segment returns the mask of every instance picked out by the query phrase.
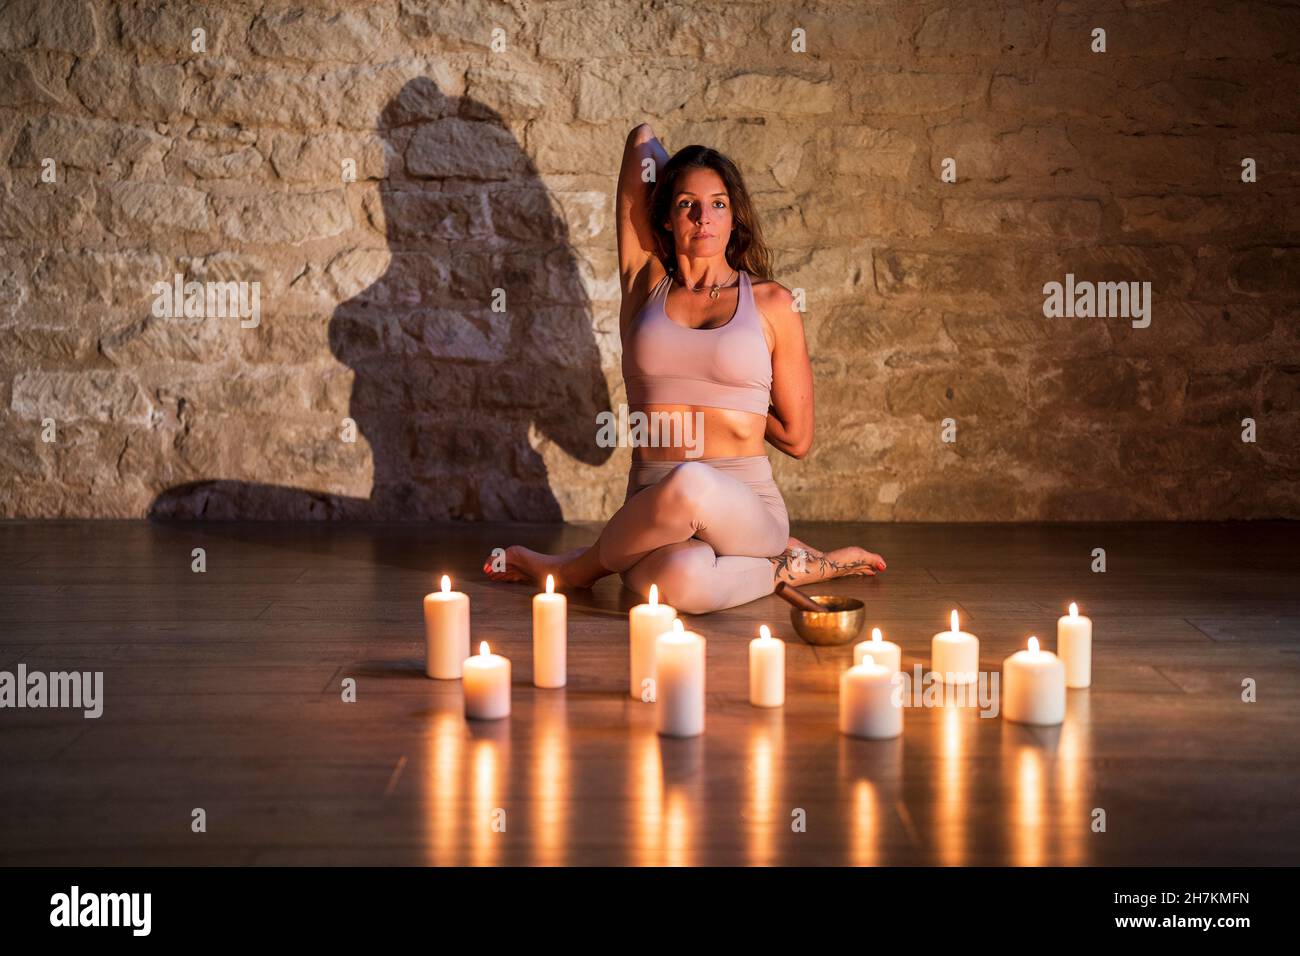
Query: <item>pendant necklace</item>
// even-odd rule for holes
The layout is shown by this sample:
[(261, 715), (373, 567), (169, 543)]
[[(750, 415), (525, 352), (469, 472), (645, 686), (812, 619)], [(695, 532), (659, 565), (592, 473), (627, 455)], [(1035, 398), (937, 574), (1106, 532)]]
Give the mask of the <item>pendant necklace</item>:
[[(714, 282), (708, 293), (710, 298), (715, 300), (720, 296), (720, 291), (724, 286)], [(693, 293), (704, 291), (703, 288), (693, 288), (678, 280), (679, 284)], [(731, 278), (735, 277), (736, 273), (733, 269), (732, 275), (728, 279), (725, 287), (729, 287)]]

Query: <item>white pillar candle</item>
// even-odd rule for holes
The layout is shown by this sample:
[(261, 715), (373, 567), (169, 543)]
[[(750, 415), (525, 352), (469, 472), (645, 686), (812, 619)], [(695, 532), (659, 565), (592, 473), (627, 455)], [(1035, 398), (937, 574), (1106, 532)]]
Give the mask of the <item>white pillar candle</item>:
[(779, 707), (785, 703), (785, 645), (782, 640), (773, 638), (768, 625), (760, 625), (760, 636), (749, 643), (749, 698), (751, 705), (759, 707)]
[(655, 702), (654, 678), (655, 640), (661, 634), (671, 629), (676, 615), (675, 609), (668, 605), (659, 603), (657, 585), (651, 584), (647, 603), (634, 606), (629, 612), (630, 656), (630, 693), (633, 698), (646, 702)]
[(1056, 654), (1040, 649), (1037, 638), (1030, 636), (1027, 649), (1016, 652), (1004, 660), (1002, 678), (1002, 713), (1006, 719), (1021, 723), (1041, 725), (1053, 725), (1062, 723), (1065, 712), (1065, 665)]
[(481, 642), (479, 655), (466, 658), (463, 663), (463, 692), (466, 718), (492, 720), (508, 716), (511, 711), (511, 670), (509, 660), (502, 656), (490, 653), (488, 642)]
[(950, 630), (935, 634), (932, 640), (931, 670), (939, 675), (944, 682), (954, 684), (968, 684), (977, 682), (979, 666), (979, 643), (975, 635), (959, 630), (957, 610), (953, 609), (950, 618)]
[(461, 679), (463, 662), (470, 654), (470, 601), (465, 593), (451, 590), (450, 578), (445, 574), (441, 578), (441, 590), (426, 595), (423, 604), (426, 639), (426, 676), (437, 679)]
[(533, 684), (541, 688), (557, 688), (565, 686), (567, 678), (567, 600), (564, 594), (554, 593), (554, 575), (547, 574), (546, 592), (535, 595), (533, 601)]
[(872, 628), (870, 641), (862, 641), (855, 645), (853, 651), (853, 658), (855, 666), (861, 663), (863, 656), (869, 654), (877, 664), (888, 668), (892, 671), (901, 671), (901, 647), (895, 643), (883, 640), (883, 636), (880, 628)]
[(899, 670), (876, 664), (868, 653), (859, 663), (843, 672), (840, 679), (839, 728), (843, 735), (872, 739), (884, 739), (896, 737), (902, 732), (903, 718), (901, 690), (896, 694), (895, 689), (898, 684)]
[(655, 640), (655, 677), (658, 734), (675, 737), (690, 737), (700, 735), (704, 730), (705, 659), (705, 639), (695, 632), (685, 631), (680, 620), (673, 620), (672, 629), (659, 635)]
[(1057, 652), (1064, 663), (1066, 676), (1066, 687), (1071, 688), (1085, 688), (1091, 685), (1091, 672), (1092, 623), (1090, 618), (1078, 614), (1077, 603), (1071, 602), (1069, 606), (1069, 615), (1058, 618), (1057, 637)]

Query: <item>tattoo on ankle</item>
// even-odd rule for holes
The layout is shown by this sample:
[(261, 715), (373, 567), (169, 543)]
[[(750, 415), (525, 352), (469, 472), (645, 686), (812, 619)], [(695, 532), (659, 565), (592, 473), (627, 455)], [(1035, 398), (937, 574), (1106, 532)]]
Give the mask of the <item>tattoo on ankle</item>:
[(794, 583), (803, 577), (810, 581), (826, 580), (836, 577), (866, 574), (874, 569), (870, 560), (859, 560), (841, 561), (832, 559), (822, 552), (813, 552), (803, 548), (790, 548), (779, 555), (768, 558), (773, 563), (775, 576), (790, 583)]
[(774, 567), (774, 574), (779, 577), (784, 575), (786, 580), (793, 580), (795, 576), (806, 571), (807, 558), (808, 552), (801, 548), (788, 548), (780, 554), (769, 558)]

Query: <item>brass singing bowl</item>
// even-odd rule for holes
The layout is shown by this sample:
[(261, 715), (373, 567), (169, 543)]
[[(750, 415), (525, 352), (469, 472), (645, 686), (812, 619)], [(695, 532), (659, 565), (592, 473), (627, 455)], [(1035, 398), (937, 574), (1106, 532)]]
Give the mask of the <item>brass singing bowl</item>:
[(797, 634), (810, 644), (822, 646), (840, 645), (850, 642), (861, 633), (865, 618), (865, 606), (862, 601), (854, 598), (831, 595), (809, 595), (811, 599), (826, 609), (818, 612), (806, 611), (794, 607), (790, 609), (791, 623)]

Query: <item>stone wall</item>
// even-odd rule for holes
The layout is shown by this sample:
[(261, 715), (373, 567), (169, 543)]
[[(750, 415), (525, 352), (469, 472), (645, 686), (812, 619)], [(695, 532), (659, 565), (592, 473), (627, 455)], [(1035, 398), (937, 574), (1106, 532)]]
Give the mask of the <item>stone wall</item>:
[[(804, 290), (817, 389), (817, 441), (801, 462), (770, 453), (795, 519), (949, 520), (1300, 517), (1300, 7), (1293, 2), (888, 0), (814, 3), (347, 0), (299, 3), (16, 0), (0, 5), (0, 154), (7, 157), (0, 217), (0, 516), (135, 516), (603, 519), (621, 502), (629, 450), (596, 447), (595, 413), (623, 402), (612, 194), (623, 140), (631, 126), (648, 120), (671, 151), (698, 141), (735, 157), (753, 190), (782, 284)], [(1124, 318), (1045, 318), (1045, 283), (1077, 280), (1151, 283), (1150, 326)], [(246, 293), (240, 315), (174, 314), (156, 287), (179, 274), (200, 289)]]

